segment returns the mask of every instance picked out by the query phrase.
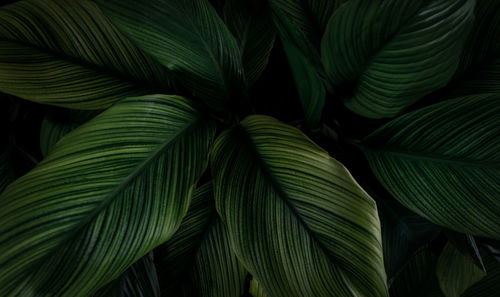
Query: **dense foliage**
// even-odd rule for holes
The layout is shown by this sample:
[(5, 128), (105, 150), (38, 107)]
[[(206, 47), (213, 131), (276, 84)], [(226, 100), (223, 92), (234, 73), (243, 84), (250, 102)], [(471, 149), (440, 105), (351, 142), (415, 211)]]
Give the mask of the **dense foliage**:
[(493, 297), (500, 293), (500, 0), (446, 0), (150, 0), (20, 0), (0, 7), (0, 88), (4, 134), (0, 149), (0, 297), (106, 296), (323, 297), (331, 296), (354, 297)]

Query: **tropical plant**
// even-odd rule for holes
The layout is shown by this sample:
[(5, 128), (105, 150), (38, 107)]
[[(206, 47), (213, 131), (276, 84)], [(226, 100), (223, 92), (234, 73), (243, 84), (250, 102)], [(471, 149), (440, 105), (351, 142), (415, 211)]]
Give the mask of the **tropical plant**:
[(0, 160), (0, 297), (108, 296), (321, 297), (325, 296), (402, 297), (414, 296), (477, 297), (498, 296), (500, 280), (500, 1), (450, 0), (217, 0), (21, 0), (0, 7), (0, 86), (5, 133)]

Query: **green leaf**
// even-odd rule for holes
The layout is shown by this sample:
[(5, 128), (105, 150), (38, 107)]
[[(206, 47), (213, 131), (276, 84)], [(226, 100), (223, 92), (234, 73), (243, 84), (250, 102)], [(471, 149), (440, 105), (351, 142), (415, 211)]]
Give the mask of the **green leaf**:
[(456, 232), (449, 230), (445, 230), (444, 233), (450, 244), (454, 246), (460, 253), (474, 263), (477, 267), (486, 272), (486, 269), (483, 262), (479, 249), (473, 236), (468, 234), (464, 234)]
[(252, 278), (251, 283), (250, 281), (249, 293), (250, 293), (252, 297), (268, 297), (268, 296), (255, 278)]
[(46, 157), (53, 148), (56, 143), (64, 136), (79, 126), (76, 122), (64, 122), (60, 121), (54, 117), (50, 116), (46, 116), (43, 120), (41, 125), (40, 132), (40, 146), (41, 152), (43, 157)]
[(0, 155), (0, 195), (6, 187), (14, 180), (14, 176), (12, 171), (10, 167), (11, 165), (10, 156), (10, 154), (11, 156), (9, 148), (2, 153)]
[(0, 8), (0, 91), (41, 103), (80, 109), (102, 109), (123, 98), (157, 92), (171, 89), (170, 78), (165, 68), (148, 57), (128, 41), (103, 15), (94, 2), (86, 0), (28, 0), (17, 2)]
[(162, 296), (211, 297), (228, 297), (241, 296), (244, 291), (245, 278), (248, 273), (239, 262), (230, 247), (226, 231), (215, 209), (212, 183), (208, 183), (195, 190), (193, 194), (192, 201), (187, 214), (178, 230), (173, 237), (158, 249), (163, 256), (159, 259), (160, 278), (162, 282)]
[(213, 148), (211, 156), (217, 210), (227, 228), (231, 245), (238, 258), (270, 296), (387, 296), (386, 278), (383, 265), (380, 226), (375, 203), (355, 181), (343, 165), (332, 158), (297, 129), (266, 116), (250, 116), (236, 126), (220, 135)]
[(382, 227), (382, 233), (384, 257), (384, 262), (387, 274), (389, 280), (394, 277), (413, 256), (418, 250), (431, 241), (439, 234), (440, 228), (427, 220), (404, 207), (396, 201), (382, 200), (377, 200), (378, 209)]
[(248, 87), (253, 85), (257, 80), (267, 65), (268, 61), (275, 39), (276, 33), (271, 16), (271, 11), (264, 0), (254, 0), (250, 1), (234, 0), (227, 0), (224, 9), (224, 19), (226, 24), (236, 38), (242, 57), (243, 66)]
[(344, 98), (344, 104), (350, 109), (360, 115), (371, 118), (382, 118), (395, 116), (425, 95), (446, 85), (454, 75), (461, 57), (461, 50), (469, 32), (474, 18), (473, 12), (475, 0), (443, 0), (422, 1), (404, 0), (400, 1), (380, 0), (369, 1), (359, 0), (351, 0), (336, 10), (330, 19), (321, 46), (321, 55), (327, 76), (334, 87), (340, 85), (353, 84), (353, 92)]
[(114, 24), (118, 26), (124, 33), (142, 49), (153, 56), (161, 63), (174, 72), (184, 85), (214, 108), (220, 110), (225, 111), (234, 104), (234, 97), (239, 95), (244, 87), (244, 73), (238, 44), (215, 10), (207, 0), (156, 0), (145, 2), (139, 2), (131, 0), (101, 0), (97, 1)]
[(487, 274), (484, 278), (467, 289), (463, 295), (462, 293), (462, 297), (487, 297), (496, 296), (500, 290), (500, 263), (489, 251), (482, 249), (481, 252), (485, 263)]
[(437, 259), (429, 250), (427, 247), (426, 247), (419, 250), (411, 260), (396, 277), (390, 288), (390, 297), (444, 297), (439, 287), (439, 285), (435, 271)]
[(118, 278), (94, 294), (93, 297), (159, 297), (160, 293), (158, 281), (153, 261), (153, 256), (151, 252), (143, 257), (128, 269)]
[(478, 69), (472, 69), (450, 86), (447, 90), (449, 90), (448, 96), (453, 97), (463, 96), (477, 94), (485, 94), (489, 93), (494, 94), (500, 94), (500, 51), (499, 49), (497, 58), (487, 63)]
[(462, 293), (475, 283), (482, 279), (486, 274), (485, 272), (478, 268), (475, 264), (456, 249), (453, 245), (448, 243), (440, 255), (437, 262), (436, 272), (439, 282), (442, 291), (446, 297), (460, 297)]
[(121, 275), (127, 268), (152, 249), (172, 236), (186, 212), (189, 204), (188, 190), (197, 180), (207, 165), (207, 156), (215, 131), (214, 125), (206, 120), (189, 101), (182, 97), (161, 95), (124, 99), (64, 137), (56, 145), (51, 153), (31, 171), (7, 187), (0, 197), (0, 295), (8, 297), (15, 296), (88, 296), (107, 283)]
[(361, 146), (377, 178), (392, 195), (404, 205), (432, 222), (462, 233), (500, 239), (500, 153), (500, 127), (499, 123), (500, 103), (500, 95), (476, 95), (448, 100), (404, 115), (384, 125), (366, 138)]

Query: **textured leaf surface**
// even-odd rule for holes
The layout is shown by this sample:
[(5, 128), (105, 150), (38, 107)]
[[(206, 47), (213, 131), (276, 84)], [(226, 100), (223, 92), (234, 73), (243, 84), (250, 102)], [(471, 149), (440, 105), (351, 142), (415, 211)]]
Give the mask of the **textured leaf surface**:
[(160, 293), (158, 281), (155, 268), (154, 266), (152, 253), (149, 253), (134, 264), (128, 269), (118, 278), (93, 295), (93, 297), (159, 297)]
[(486, 268), (487, 273), (485, 277), (475, 284), (466, 290), (462, 297), (489, 297), (497, 295), (500, 291), (500, 261), (493, 256), (488, 250), (482, 248), (481, 252)]
[(255, 278), (252, 278), (251, 283), (250, 281), (249, 293), (250, 293), (252, 297), (268, 297), (268, 296)]
[(198, 96), (206, 100), (208, 104), (217, 109), (226, 110), (232, 104), (233, 96), (237, 96), (244, 86), (244, 75), (240, 52), (236, 40), (217, 13), (207, 0), (155, 0), (147, 2), (140, 2), (129, 0), (98, 0), (103, 10), (124, 33), (142, 49), (150, 54), (174, 72), (185, 86), (189, 88)]
[(212, 171), (217, 209), (228, 230), (231, 246), (242, 263), (259, 282), (267, 293), (272, 296), (387, 296), (386, 280), (382, 257), (380, 226), (375, 203), (359, 186), (345, 168), (298, 130), (267, 116), (250, 116), (235, 127), (220, 135), (212, 152)]
[(469, 259), (459, 252), (460, 251), (451, 244), (447, 244), (439, 257), (437, 263), (436, 272), (439, 282), (442, 291), (446, 297), (460, 297), (465, 290), (483, 278), (487, 274), (480, 269)]
[(382, 233), (384, 257), (384, 262), (389, 280), (397, 274), (401, 269), (413, 256), (418, 250), (431, 241), (437, 236), (441, 228), (431, 223), (427, 220), (404, 207), (396, 201), (381, 201), (377, 200), (380, 218), (382, 226)]
[(10, 182), (14, 180), (14, 177), (10, 167), (11, 166), (9, 158), (10, 158), (10, 154), (9, 150), (7, 150), (0, 154), (0, 195)]
[(227, 297), (242, 296), (244, 289), (245, 279), (247, 272), (239, 262), (230, 248), (227, 233), (215, 209), (212, 184), (210, 183), (202, 186), (194, 191), (190, 208), (179, 229), (172, 238), (159, 248), (160, 252), (163, 256), (159, 261), (162, 285), (162, 296), (211, 297)]
[(79, 126), (76, 122), (63, 122), (51, 116), (46, 116), (43, 120), (41, 125), (40, 132), (40, 147), (42, 156), (46, 157), (56, 144), (62, 137), (70, 132)]
[(126, 39), (103, 15), (94, 2), (86, 0), (25, 0), (0, 8), (0, 91), (41, 103), (81, 109), (102, 109), (123, 98), (170, 89), (170, 79), (164, 67), (146, 56)]
[(391, 284), (390, 291), (390, 297), (445, 297), (442, 293), (440, 289), (437, 277), (435, 272), (437, 259), (436, 256), (431, 253), (427, 247), (425, 247), (416, 253)]
[(226, 24), (237, 40), (240, 51), (247, 84), (250, 86), (257, 80), (267, 65), (268, 61), (275, 39), (276, 33), (271, 16), (271, 11), (264, 0), (240, 1), (242, 0), (227, 0), (224, 9), (224, 18)]
[(433, 222), (459, 232), (495, 238), (500, 238), (500, 145), (500, 95), (482, 95), (464, 97), (445, 101), (404, 115), (386, 124), (367, 137), (362, 144), (362, 148), (376, 177), (392, 195), (407, 207)]
[(468, 0), (424, 1), (405, 0), (401, 1), (379, 0), (372, 1), (350, 0), (335, 11), (328, 24), (321, 46), (321, 54), (327, 76), (333, 85), (353, 84), (354, 88), (351, 94), (345, 98), (344, 103), (351, 110), (363, 116), (371, 118), (382, 118), (396, 115), (425, 95), (446, 85), (454, 75), (460, 60), (461, 50), (471, 27), (474, 17), (473, 12), (475, 1)]
[(162, 95), (153, 95), (123, 100), (64, 137), (38, 166), (6, 188), (0, 197), (0, 296), (88, 296), (110, 281), (120, 276), (127, 268), (153, 248), (168, 239), (178, 227), (189, 206), (188, 190), (196, 181), (207, 165), (207, 153), (214, 134), (214, 126), (204, 120), (202, 116), (185, 98)]

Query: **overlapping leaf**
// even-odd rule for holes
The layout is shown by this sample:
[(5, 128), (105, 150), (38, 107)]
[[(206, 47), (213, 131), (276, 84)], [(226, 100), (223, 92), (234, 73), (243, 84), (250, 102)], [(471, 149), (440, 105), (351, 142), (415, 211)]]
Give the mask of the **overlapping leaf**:
[(148, 57), (128, 41), (103, 15), (94, 2), (87, 0), (25, 0), (0, 8), (0, 91), (42, 103), (81, 109), (99, 109), (106, 108), (114, 102), (129, 96), (146, 94), (154, 91), (171, 89), (170, 79), (165, 68)]
[(162, 258), (158, 259), (162, 286), (162, 296), (211, 297), (227, 297), (242, 296), (244, 289), (245, 279), (247, 272), (239, 262), (230, 247), (226, 231), (216, 212), (213, 196), (213, 188), (211, 183), (202, 186), (194, 192), (188, 212), (179, 229), (172, 238), (159, 248)]
[(34, 169), (7, 187), (0, 197), (0, 295), (8, 297), (15, 296), (88, 296), (105, 284), (116, 278), (137, 260), (153, 248), (168, 239), (178, 227), (189, 206), (188, 190), (197, 180), (206, 166), (208, 152), (214, 133), (214, 126), (184, 98), (160, 94), (123, 100), (66, 136), (57, 143), (53, 151)]
[(160, 297), (160, 291), (156, 271), (154, 266), (152, 253), (150, 253), (145, 256), (135, 263), (118, 278), (110, 283), (93, 295), (93, 297)]
[(485, 277), (486, 273), (479, 268), (470, 260), (460, 253), (458, 249), (451, 244), (448, 243), (440, 255), (437, 262), (436, 271), (440, 286), (442, 291), (446, 297), (460, 297), (465, 290)]
[(226, 24), (236, 38), (241, 53), (243, 66), (248, 86), (254, 84), (266, 67), (273, 46), (276, 33), (271, 16), (271, 11), (264, 0), (240, 1), (242, 0), (230, 0), (226, 2), (224, 10), (224, 18)]
[(485, 277), (481, 280), (469, 288), (463, 293), (462, 297), (489, 297), (494, 296), (500, 292), (500, 261), (497, 259), (495, 259), (495, 255), (490, 253), (491, 251), (484, 249), (481, 250), (484, 261), (487, 273)]
[(14, 178), (10, 166), (11, 166), (10, 161), (10, 152), (8, 149), (0, 154), (0, 195), (7, 186)]
[(250, 281), (249, 293), (250, 293), (252, 297), (268, 297), (268, 296), (255, 278), (252, 278), (251, 283)]
[(407, 207), (433, 222), (459, 232), (500, 239), (500, 147), (500, 95), (477, 95), (448, 100), (407, 114), (392, 121), (383, 126), (366, 138), (362, 144), (362, 148), (377, 178), (394, 197)]
[(40, 132), (40, 147), (42, 156), (46, 157), (55, 145), (62, 137), (78, 127), (78, 124), (75, 122), (62, 122), (50, 116), (46, 116), (43, 120), (41, 125)]
[(176, 74), (183, 84), (213, 107), (219, 110), (226, 110), (236, 104), (235, 100), (244, 88), (244, 73), (238, 44), (215, 10), (207, 0), (156, 0), (145, 2), (140, 2), (129, 0), (97, 0), (103, 10), (118, 27), (133, 41), (142, 49), (150, 54)]
[(379, 220), (375, 203), (359, 186), (344, 167), (311, 141), (298, 130), (267, 116), (250, 116), (238, 125), (220, 135), (214, 146), (211, 159), (217, 209), (228, 230), (231, 246), (242, 263), (258, 281), (270, 296), (387, 296), (386, 278), (383, 263)]
[(474, 0), (420, 1), (405, 0), (401, 1), (379, 0), (372, 1), (350, 0), (335, 11), (328, 24), (321, 46), (321, 54), (327, 76), (334, 86), (349, 84), (354, 86), (352, 93), (345, 98), (344, 103), (351, 110), (363, 116), (371, 118), (382, 118), (396, 115), (425, 95), (446, 85), (454, 75), (461, 57), (461, 50), (471, 27), (473, 20)]

